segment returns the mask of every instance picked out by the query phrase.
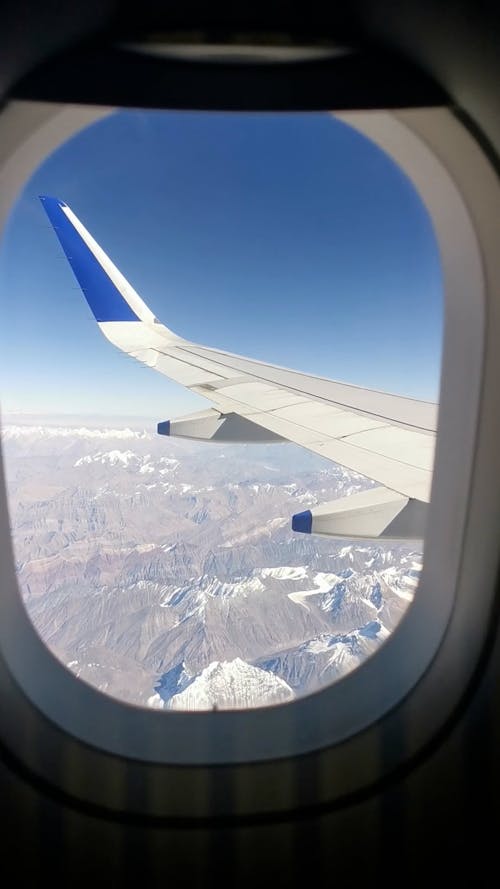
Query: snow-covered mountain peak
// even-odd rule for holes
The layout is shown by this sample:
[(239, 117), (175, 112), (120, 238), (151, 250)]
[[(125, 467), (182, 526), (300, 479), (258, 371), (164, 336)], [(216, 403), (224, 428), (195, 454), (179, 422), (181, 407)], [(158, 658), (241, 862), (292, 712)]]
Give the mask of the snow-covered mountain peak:
[(99, 452), (79, 458), (74, 465), (76, 467), (92, 463), (108, 464), (111, 466), (118, 466), (127, 467), (143, 463), (148, 457), (141, 458), (131, 450), (122, 451), (118, 449), (114, 449), (106, 452)]
[(238, 657), (231, 661), (213, 661), (182, 691), (172, 697), (168, 703), (168, 709), (187, 710), (240, 709), (271, 705), (294, 699), (295, 695), (289, 685), (279, 677), (249, 664)]

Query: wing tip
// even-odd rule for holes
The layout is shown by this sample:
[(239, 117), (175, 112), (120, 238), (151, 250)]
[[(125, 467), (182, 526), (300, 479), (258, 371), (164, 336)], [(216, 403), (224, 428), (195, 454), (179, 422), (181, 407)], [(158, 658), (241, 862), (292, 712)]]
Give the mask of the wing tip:
[(102, 254), (107, 263), (106, 267), (96, 250), (100, 249), (64, 201), (49, 195), (39, 195), (42, 206), (53, 228), (90, 308), (97, 322), (136, 322), (141, 320), (124, 294), (121, 284), (123, 278), (117, 280), (118, 272), (109, 259)]
[(42, 205), (55, 206), (61, 208), (69, 206), (65, 202), (58, 198), (48, 195), (44, 194), (38, 196), (40, 201), (41, 201)]

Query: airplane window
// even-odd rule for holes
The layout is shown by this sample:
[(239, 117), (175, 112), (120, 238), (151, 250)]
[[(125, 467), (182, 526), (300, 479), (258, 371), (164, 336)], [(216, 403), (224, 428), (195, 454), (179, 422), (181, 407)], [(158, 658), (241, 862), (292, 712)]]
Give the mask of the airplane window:
[(11, 213), (0, 255), (0, 295), (10, 314), (0, 344), (3, 410), (2, 433), (17, 576), (26, 610), (45, 644), (76, 675), (105, 693), (133, 704), (163, 710), (245, 709), (292, 701), (340, 680), (376, 651), (396, 628), (414, 599), (422, 566), (425, 517), (433, 466), (442, 335), (442, 282), (438, 249), (428, 213), (408, 178), (378, 146), (331, 113), (262, 114), (119, 111), (83, 130), (55, 151), (30, 178)]

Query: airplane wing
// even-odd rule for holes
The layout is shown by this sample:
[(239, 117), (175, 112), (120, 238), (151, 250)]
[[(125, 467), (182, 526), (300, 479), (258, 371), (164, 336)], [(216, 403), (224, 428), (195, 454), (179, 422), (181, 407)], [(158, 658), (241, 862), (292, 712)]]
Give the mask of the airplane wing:
[(437, 405), (309, 375), (189, 342), (160, 323), (68, 206), (54, 197), (40, 196), (43, 205), (102, 333), (123, 352), (210, 400), (213, 408), (157, 425), (160, 434), (211, 441), (291, 441), (375, 481), (379, 486), (295, 515), (292, 524), (294, 530), (338, 536), (422, 538), (431, 486), (437, 416)]

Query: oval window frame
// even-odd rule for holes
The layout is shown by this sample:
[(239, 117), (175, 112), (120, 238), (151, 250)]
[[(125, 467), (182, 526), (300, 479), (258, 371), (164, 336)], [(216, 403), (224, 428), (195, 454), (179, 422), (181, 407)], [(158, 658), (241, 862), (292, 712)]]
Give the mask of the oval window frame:
[[(121, 810), (134, 783), (133, 810), (154, 816), (185, 817), (287, 810), (295, 793), (292, 764), (299, 755), (315, 779), (300, 793), (300, 805), (340, 799), (365, 787), (415, 753), (436, 733), (460, 698), (477, 663), (487, 632), (496, 569), (498, 521), (491, 521), (486, 535), (473, 520), (479, 508), (496, 516), (494, 495), (500, 500), (500, 483), (485, 481), (485, 465), (495, 472), (494, 427), (485, 408), (485, 393), (499, 367), (490, 340), (500, 328), (499, 312), (490, 296), (500, 281), (500, 270), (492, 235), (499, 217), (500, 191), (496, 175), (477, 143), (450, 110), (437, 108), (392, 112), (348, 112), (335, 115), (370, 138), (395, 160), (414, 184), (433, 221), (441, 255), (445, 296), (445, 323), (438, 437), (424, 566), (415, 602), (382, 648), (342, 681), (292, 703), (255, 710), (200, 713), (146, 710), (112, 699), (79, 680), (48, 651), (32, 626), (19, 595), (12, 554), (4, 480), (0, 479), (0, 689), (4, 702), (0, 731), (3, 741), (34, 773), (82, 801)], [(116, 109), (13, 102), (1, 113), (0, 130), (0, 226), (24, 183), (46, 156), (74, 133)], [(471, 557), (480, 551), (481, 565), (474, 575), (475, 601), (470, 601)], [(456, 652), (467, 626), (468, 650)], [(405, 725), (405, 741), (395, 743)], [(79, 768), (63, 768), (68, 759)], [(214, 792), (213, 775), (221, 784)]]

